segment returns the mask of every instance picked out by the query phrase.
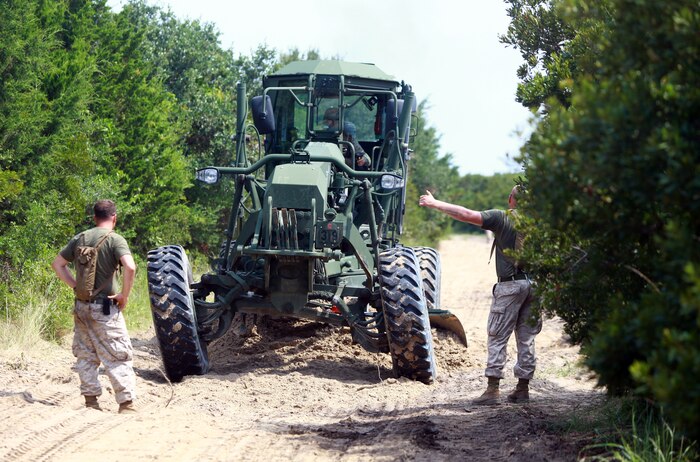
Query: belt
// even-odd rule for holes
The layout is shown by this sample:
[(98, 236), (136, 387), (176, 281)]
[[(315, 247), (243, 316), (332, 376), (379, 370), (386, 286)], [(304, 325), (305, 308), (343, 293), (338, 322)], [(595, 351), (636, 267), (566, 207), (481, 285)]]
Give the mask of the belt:
[(104, 303), (105, 300), (109, 300), (110, 302), (114, 303), (114, 299), (110, 299), (106, 296), (100, 296), (92, 300), (83, 300), (76, 297), (76, 300), (80, 301), (84, 303), (93, 304), (100, 304)]
[(525, 280), (529, 279), (527, 273), (518, 273), (514, 275), (509, 277), (499, 277), (498, 280), (499, 283), (502, 282), (520, 280)]

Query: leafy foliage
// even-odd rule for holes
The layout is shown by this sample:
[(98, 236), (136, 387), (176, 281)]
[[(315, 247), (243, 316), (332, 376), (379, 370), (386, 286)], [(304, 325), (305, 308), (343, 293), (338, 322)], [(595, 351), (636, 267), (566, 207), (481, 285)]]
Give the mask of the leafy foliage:
[(511, 18), (511, 22), (506, 33), (500, 37), (502, 43), (512, 46), (520, 51), (525, 62), (518, 68), (517, 74), (521, 81), (516, 92), (516, 100), (529, 108), (537, 109), (545, 103), (549, 97), (555, 96), (560, 104), (569, 105), (570, 90), (561, 83), (571, 77), (572, 60), (567, 58), (566, 47), (574, 35), (573, 29), (560, 18), (553, 5), (557, 0), (507, 0), (508, 5), (507, 12)]
[(409, 163), (409, 181), (406, 194), (406, 215), (404, 221), (404, 232), (403, 239), (410, 245), (423, 245), (436, 246), (439, 239), (450, 233), (452, 221), (449, 217), (430, 209), (423, 208), (418, 205), (418, 198), (428, 190), (439, 196), (444, 200), (456, 200), (456, 191), (455, 186), (459, 177), (456, 167), (451, 166), (451, 155), (439, 156), (440, 142), (435, 128), (428, 125), (426, 117), (427, 111), (427, 104), (424, 100), (419, 106), (416, 133), (412, 146), (414, 152)]
[[(534, 111), (540, 110), (546, 114), (550, 105), (561, 105), (568, 108), (571, 104), (572, 86), (577, 75), (594, 73), (597, 63), (596, 58), (605, 30), (604, 23), (587, 15), (567, 14), (562, 10), (563, 4), (560, 0), (505, 0), (508, 5), (507, 12), (511, 18), (511, 22), (506, 33), (500, 37), (501, 42), (517, 49), (521, 52), (524, 62), (518, 69), (517, 74), (520, 81), (516, 93), (516, 100)], [(602, 17), (608, 18), (609, 13), (606, 1), (589, 3), (580, 7), (582, 11), (594, 10)]]
[[(222, 226), (220, 219), (225, 208), (225, 196), (231, 194), (227, 188), (220, 188), (215, 195), (191, 185), (194, 169), (209, 165), (228, 165), (232, 159), (232, 136), (235, 129), (236, 99), (235, 94), (238, 75), (233, 53), (222, 49), (219, 44), (219, 32), (210, 24), (203, 24), (198, 21), (180, 21), (171, 12), (139, 2), (132, 2), (124, 11), (130, 21), (144, 36), (142, 48), (152, 66), (152, 71), (172, 98), (174, 118), (182, 125), (182, 129), (171, 143), (186, 160), (187, 176), (181, 179), (187, 200), (186, 223), (181, 223), (184, 229), (189, 229), (194, 246), (206, 251), (206, 243), (215, 240)], [(179, 236), (176, 242), (185, 245), (190, 243), (189, 236)]]
[(596, 1), (570, 0), (557, 2), (554, 10), (576, 35), (565, 47), (568, 51), (576, 42), (592, 44), (571, 55), (571, 105), (550, 97), (549, 110), (522, 151), (529, 192), (523, 204), (529, 218), (527, 259), (540, 284), (541, 308), (561, 316), (574, 341), (584, 344), (588, 363), (611, 393), (630, 391), (656, 400), (667, 411), (670, 421), (692, 437), (699, 438), (700, 392), (698, 360), (700, 353), (700, 305), (697, 298), (700, 227), (699, 211), (700, 184), (699, 177), (700, 92), (697, 85), (700, 14), (695, 3), (689, 0)]

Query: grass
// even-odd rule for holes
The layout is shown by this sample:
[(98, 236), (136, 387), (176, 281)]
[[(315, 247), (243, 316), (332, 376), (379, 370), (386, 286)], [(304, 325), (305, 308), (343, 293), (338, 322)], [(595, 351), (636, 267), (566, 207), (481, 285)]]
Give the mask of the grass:
[[(59, 342), (67, 336), (71, 335), (73, 324), (72, 314), (73, 292), (57, 278), (46, 261), (37, 263), (26, 269), (22, 275), (0, 288), (0, 294), (3, 304), (0, 314), (0, 349), (9, 352), (27, 352), (46, 342)], [(146, 263), (137, 257), (137, 269), (134, 284), (124, 316), (130, 333), (144, 332), (152, 328), (152, 319), (148, 289)], [(193, 271), (196, 280), (203, 273), (209, 271), (208, 261), (203, 255), (189, 258), (194, 267)]]
[(575, 377), (577, 376), (586, 375), (590, 373), (586, 367), (582, 364), (582, 359), (575, 361), (565, 361), (561, 364), (543, 368), (540, 373), (544, 376), (547, 376), (561, 378)]
[(622, 435), (620, 443), (608, 443), (601, 445), (608, 453), (604, 459), (597, 459), (625, 462), (644, 462), (648, 461), (669, 462), (685, 462), (696, 461), (698, 456), (695, 445), (677, 436), (674, 430), (665, 421), (650, 417), (643, 417), (639, 425), (633, 417), (632, 431), (627, 435)]
[(618, 461), (623, 462), (687, 462), (696, 461), (700, 455), (697, 450), (697, 445), (689, 442), (678, 435), (673, 428), (668, 425), (654, 406), (628, 396), (623, 398), (609, 398), (600, 404), (579, 407), (562, 419), (550, 423), (550, 430), (578, 441), (583, 447), (579, 455), (579, 461), (586, 462)]
[(4, 300), (3, 314), (3, 318), (0, 322), (0, 348), (7, 351), (10, 355), (36, 349), (45, 342), (46, 332), (46, 321), (50, 311), (48, 299), (37, 298), (26, 300), (22, 305), (19, 311), (10, 317), (10, 307), (8, 299)]
[(138, 262), (134, 284), (124, 316), (126, 321), (129, 332), (142, 332), (147, 330), (151, 327), (153, 322), (150, 307), (147, 278), (146, 262)]
[(548, 425), (550, 432), (574, 436), (579, 440), (594, 444), (610, 441), (617, 435), (617, 428), (623, 427), (627, 423), (626, 416), (628, 412), (624, 409), (631, 404), (626, 400), (612, 398), (604, 401), (600, 404), (578, 406), (561, 418), (551, 421)]
[[(73, 292), (54, 275), (48, 265), (38, 264), (36, 268), (32, 268), (6, 286), (0, 288), (3, 303), (0, 320), (0, 348), (10, 355), (14, 352), (30, 352), (40, 347), (43, 343), (52, 342), (58, 343), (72, 332), (73, 322), (72, 316)], [(145, 331), (152, 325), (145, 262), (138, 262), (135, 280), (127, 308), (124, 314), (128, 330), (133, 333)]]

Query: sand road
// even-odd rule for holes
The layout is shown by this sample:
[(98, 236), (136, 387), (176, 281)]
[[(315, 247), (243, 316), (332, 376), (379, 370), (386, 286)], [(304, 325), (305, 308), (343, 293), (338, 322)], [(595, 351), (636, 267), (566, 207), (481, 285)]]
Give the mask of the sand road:
[[(69, 346), (55, 346), (40, 353), (0, 353), (0, 460), (5, 461), (330, 461), (391, 461), (402, 460), (447, 461), (574, 461), (582, 443), (553, 429), (553, 423), (603, 397), (585, 371), (577, 367), (578, 349), (566, 343), (559, 320), (547, 319), (537, 340), (538, 370), (532, 384), (530, 404), (475, 407), (469, 402), (484, 390), (485, 329), (495, 272), (493, 264), (487, 266), (490, 244), (484, 236), (457, 236), (441, 243), (442, 279), (442, 307), (458, 315), (465, 328), (470, 344), (467, 350), (452, 335), (434, 330), (439, 379), (432, 386), (392, 377), (390, 356), (370, 353), (351, 343), (349, 334), (342, 329), (309, 322), (269, 321), (259, 327), (259, 335), (242, 340), (230, 334), (210, 346), (211, 373), (172, 384), (165, 380), (153, 331), (131, 334), (135, 349), (139, 414), (118, 415), (107, 377), (100, 375), (106, 390), (100, 400), (104, 413), (84, 408)], [(503, 389), (508, 392), (514, 385), (511, 354)]]

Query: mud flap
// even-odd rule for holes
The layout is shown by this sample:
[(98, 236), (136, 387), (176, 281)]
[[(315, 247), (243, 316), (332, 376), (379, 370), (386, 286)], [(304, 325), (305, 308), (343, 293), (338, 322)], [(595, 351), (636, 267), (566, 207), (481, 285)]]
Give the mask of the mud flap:
[(462, 344), (466, 347), (468, 347), (466, 333), (459, 319), (448, 310), (436, 310), (429, 310), (429, 318), (431, 326), (434, 327), (444, 329), (452, 332), (456, 334)]

